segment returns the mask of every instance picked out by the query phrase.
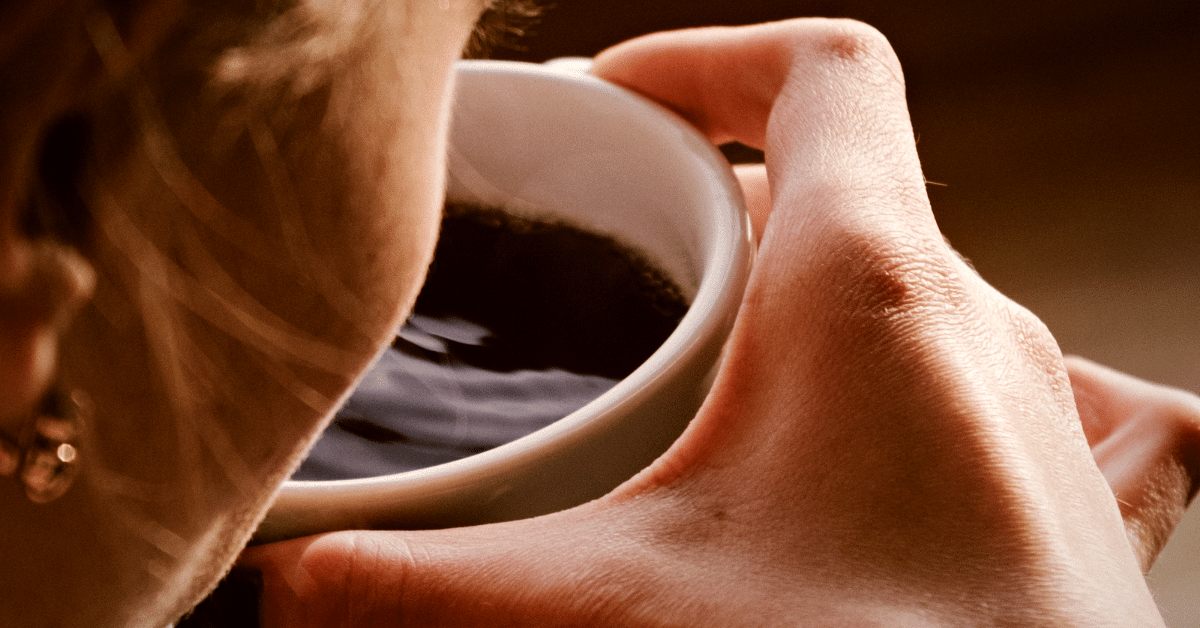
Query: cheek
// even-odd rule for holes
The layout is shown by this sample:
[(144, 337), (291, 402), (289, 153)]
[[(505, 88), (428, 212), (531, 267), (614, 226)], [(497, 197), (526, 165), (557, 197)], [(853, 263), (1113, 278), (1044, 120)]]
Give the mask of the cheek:
[[(419, 88), (410, 87), (406, 92), (384, 99), (380, 106), (394, 116), (390, 121), (360, 121), (361, 133), (356, 133), (356, 150), (365, 155), (388, 155), (377, 179), (368, 178), (366, 184), (382, 216), (389, 216), (385, 229), (390, 232), (380, 244), (384, 247), (402, 245), (391, 272), (400, 274), (404, 283), (405, 311), (415, 298), (433, 254), (445, 198), (447, 142), (454, 88), (453, 65), (456, 55), (447, 55), (440, 58), (425, 57), (412, 62), (429, 80)], [(379, 142), (380, 130), (397, 129), (385, 145)], [(375, 80), (401, 84), (397, 77), (379, 77)]]
[(445, 199), (446, 153), (444, 116), (438, 111), (438, 116), (430, 118), (429, 125), (437, 130), (419, 142), (410, 137), (400, 138), (399, 145), (405, 156), (396, 166), (395, 178), (404, 181), (401, 187), (406, 188), (406, 194), (400, 195), (393, 209), (397, 221), (395, 241), (405, 243), (407, 250), (401, 256), (406, 281), (405, 291), (410, 297), (403, 302), (407, 311), (424, 281), (429, 264), (432, 259), (439, 234), (439, 227)]

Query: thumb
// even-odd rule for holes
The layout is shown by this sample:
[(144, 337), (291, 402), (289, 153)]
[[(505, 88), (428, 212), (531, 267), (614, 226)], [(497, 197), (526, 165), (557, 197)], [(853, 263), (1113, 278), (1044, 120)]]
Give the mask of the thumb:
[(540, 518), (474, 527), (425, 531), (347, 531), (247, 548), (238, 566), (262, 572), (261, 627), (313, 628), (395, 626), (590, 625), (610, 610), (605, 601), (602, 572), (621, 559), (616, 547), (598, 540), (614, 537), (614, 524), (603, 514), (569, 511)]
[(1200, 486), (1200, 399), (1190, 393), (1149, 383), (1078, 357), (1069, 357), (1066, 362), (1081, 421), (1095, 460), (1117, 499), (1129, 539), (1144, 571), (1148, 571)]

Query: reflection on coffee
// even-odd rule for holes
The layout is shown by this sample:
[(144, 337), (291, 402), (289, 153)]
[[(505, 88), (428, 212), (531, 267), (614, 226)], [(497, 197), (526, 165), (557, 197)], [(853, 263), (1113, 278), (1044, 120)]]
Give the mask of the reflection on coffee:
[(393, 344), (363, 380), (292, 479), (327, 480), (391, 474), (451, 461), (504, 444), (560, 419), (603, 393), (647, 359), (675, 328), (688, 307), (678, 287), (640, 255), (613, 240), (560, 223), (518, 218), (493, 208), (448, 203), (431, 271), (412, 313)]

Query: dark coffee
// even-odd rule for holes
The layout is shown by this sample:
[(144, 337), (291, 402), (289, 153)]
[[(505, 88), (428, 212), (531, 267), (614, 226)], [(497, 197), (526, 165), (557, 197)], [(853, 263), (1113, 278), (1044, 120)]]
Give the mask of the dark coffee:
[(688, 309), (679, 288), (640, 255), (612, 240), (562, 223), (520, 219), (499, 210), (468, 205), (447, 204), (433, 264), (413, 312), (393, 344), (358, 387), (292, 479), (323, 480), (377, 476), (425, 467), (462, 458), (509, 442), (560, 419), (606, 391), (641, 364), (663, 343)]

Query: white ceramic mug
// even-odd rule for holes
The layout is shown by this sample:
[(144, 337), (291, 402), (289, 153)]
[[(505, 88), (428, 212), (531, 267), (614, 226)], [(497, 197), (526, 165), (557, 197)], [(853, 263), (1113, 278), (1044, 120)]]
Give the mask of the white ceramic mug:
[(671, 445), (687, 425), (705, 397), (741, 298), (752, 260), (752, 237), (740, 189), (722, 154), (679, 116), (637, 95), (573, 69), (502, 61), (464, 61), (459, 64), (449, 149), (448, 198), (500, 205), (517, 214), (550, 215), (613, 237), (645, 254), (678, 284), (692, 305), (676, 330), (648, 360), (617, 385), (576, 412), (530, 435), (461, 460), (393, 475), (351, 480), (286, 482), (255, 537), (260, 542), (341, 529), (410, 529), (461, 526), (528, 517), (564, 509), (599, 497), (643, 469)]

